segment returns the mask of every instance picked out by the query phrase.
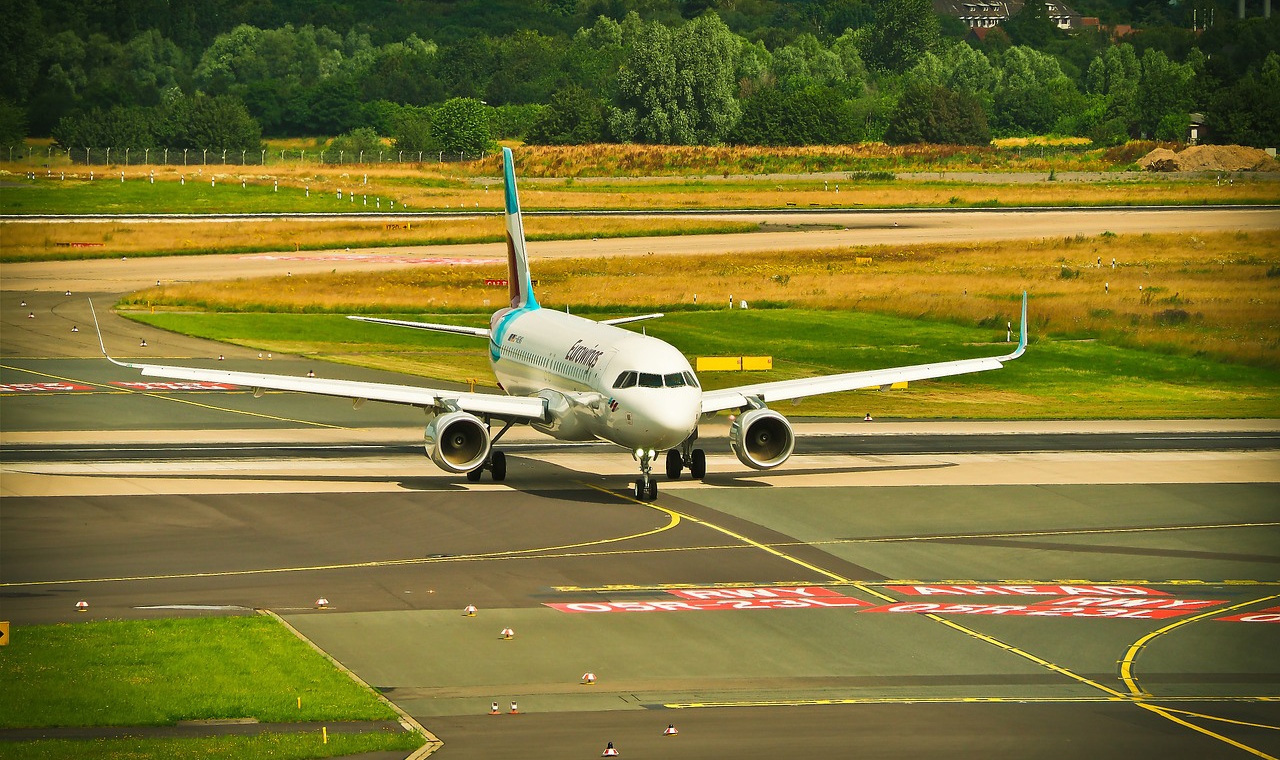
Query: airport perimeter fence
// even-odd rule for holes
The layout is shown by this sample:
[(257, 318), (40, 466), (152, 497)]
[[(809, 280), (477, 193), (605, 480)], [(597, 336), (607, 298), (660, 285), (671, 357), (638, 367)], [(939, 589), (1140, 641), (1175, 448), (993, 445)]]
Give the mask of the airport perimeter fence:
[(44, 168), (59, 164), (95, 166), (119, 166), (142, 165), (183, 166), (354, 165), (373, 165), (470, 162), (488, 158), (488, 152), (472, 153), (436, 151), (410, 151), (390, 149), (375, 151), (353, 151), (322, 149), (271, 149), (249, 150), (174, 148), (61, 148), (53, 146), (12, 146), (7, 149), (9, 162), (19, 162)]

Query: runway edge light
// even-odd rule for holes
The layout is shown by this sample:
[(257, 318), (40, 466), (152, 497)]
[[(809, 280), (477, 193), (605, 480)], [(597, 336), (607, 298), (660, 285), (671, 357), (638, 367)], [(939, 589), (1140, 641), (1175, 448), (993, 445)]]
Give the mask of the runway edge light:
[(673, 724), (669, 724), (669, 725), (663, 732), (663, 736), (673, 736), (678, 735), (678, 731)]
[(475, 617), (477, 613), (477, 609), (474, 605), (468, 604), (464, 610), (464, 616), (471, 617)]
[(500, 635), (502, 640), (510, 640), (514, 638), (514, 633), (513, 629), (509, 628), (503, 628)]
[(596, 681), (596, 675), (592, 672), (588, 672), (583, 674), (580, 682), (584, 685), (594, 685)]

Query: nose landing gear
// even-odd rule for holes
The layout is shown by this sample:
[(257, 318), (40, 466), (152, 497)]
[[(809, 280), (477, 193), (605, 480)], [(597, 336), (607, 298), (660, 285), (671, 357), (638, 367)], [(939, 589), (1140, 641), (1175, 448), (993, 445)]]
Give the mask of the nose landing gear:
[(634, 453), (635, 458), (640, 462), (641, 476), (635, 481), (634, 494), (636, 499), (644, 501), (651, 501), (657, 498), (657, 482), (651, 475), (652, 461), (656, 456), (656, 451), (637, 449)]

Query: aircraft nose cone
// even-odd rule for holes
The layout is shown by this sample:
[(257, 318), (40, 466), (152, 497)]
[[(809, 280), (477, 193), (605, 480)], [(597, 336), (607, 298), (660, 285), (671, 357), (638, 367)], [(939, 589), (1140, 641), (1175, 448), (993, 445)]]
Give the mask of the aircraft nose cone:
[(645, 411), (643, 423), (646, 435), (650, 440), (649, 447), (657, 449), (665, 449), (677, 447), (695, 428), (700, 408), (700, 401), (695, 393), (681, 392)]

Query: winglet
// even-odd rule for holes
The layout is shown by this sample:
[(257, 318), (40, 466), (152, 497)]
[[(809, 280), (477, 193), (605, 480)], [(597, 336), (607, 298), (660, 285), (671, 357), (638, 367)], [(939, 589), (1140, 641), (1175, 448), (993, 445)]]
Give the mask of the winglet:
[(124, 367), (129, 367), (130, 365), (120, 362), (112, 358), (107, 352), (94, 307), (90, 297), (88, 300), (95, 329), (103, 356), (112, 363)]
[(511, 308), (537, 309), (539, 305), (533, 292), (528, 263), (522, 218), (516, 186), (514, 170), (514, 161), (510, 148), (503, 147), (503, 160), (505, 209), (509, 272), (508, 281)]
[(999, 358), (1002, 361), (1008, 361), (1016, 359), (1023, 355), (1027, 346), (1028, 335), (1027, 302), (1028, 298), (1027, 291), (1024, 291), (1022, 302), (1021, 314), (1020, 335), (1019, 343), (1015, 351)]

